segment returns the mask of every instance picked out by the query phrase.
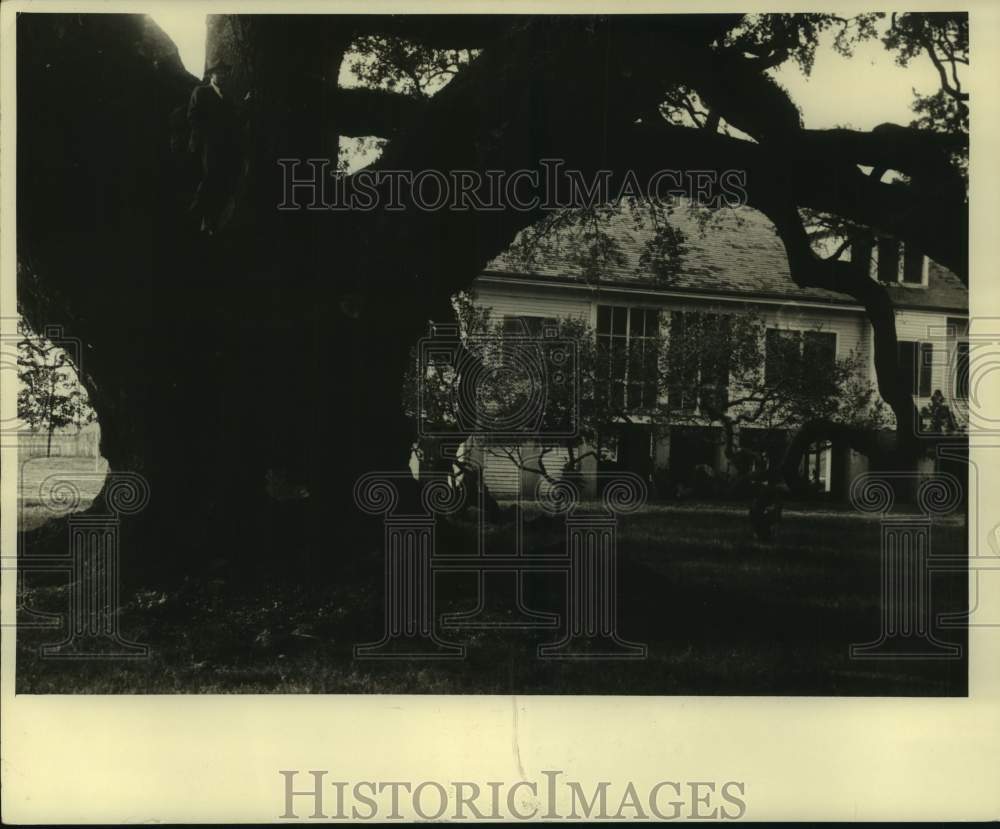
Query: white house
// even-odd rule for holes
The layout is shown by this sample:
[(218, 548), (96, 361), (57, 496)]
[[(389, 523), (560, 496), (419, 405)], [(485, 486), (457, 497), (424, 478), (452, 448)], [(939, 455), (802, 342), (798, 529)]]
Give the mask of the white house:
[[(862, 356), (874, 382), (872, 329), (864, 311), (851, 297), (823, 289), (801, 288), (792, 283), (783, 246), (768, 218), (751, 208), (717, 210), (705, 226), (687, 209), (674, 210), (669, 221), (685, 235), (687, 247), (681, 270), (663, 285), (643, 263), (642, 253), (653, 231), (635, 226), (624, 213), (604, 224), (605, 233), (614, 240), (621, 256), (585, 277), (563, 248), (542, 253), (529, 267), (513, 265), (516, 258), (505, 254), (493, 262), (474, 282), (475, 300), (498, 317), (541, 322), (573, 315), (588, 320), (600, 336), (623, 338), (627, 346), (652, 330), (665, 329), (672, 314), (686, 310), (752, 307), (767, 323), (766, 350), (793, 331), (822, 331), (822, 346), (841, 358), (853, 352)], [(950, 401), (967, 397), (967, 363), (968, 291), (954, 274), (917, 252), (886, 238), (868, 250), (854, 252), (853, 259), (888, 287), (897, 311), (897, 332), (904, 365), (913, 366), (911, 381), (917, 407), (925, 405), (936, 389)], [(580, 469), (586, 481), (596, 470), (626, 468), (647, 476), (669, 469), (681, 476), (690, 468), (707, 466), (721, 474), (728, 468), (722, 446), (711, 430), (677, 426), (662, 433), (641, 424), (609, 424), (596, 457), (584, 461)], [(808, 459), (811, 475), (822, 489), (843, 495), (848, 480), (865, 468), (865, 460), (847, 447), (822, 446)], [(478, 452), (488, 486), (497, 496), (532, 490), (537, 480), (499, 452), (484, 451), (479, 440)], [(756, 436), (744, 429), (740, 443), (751, 444)], [(546, 468), (558, 470), (562, 464), (550, 454)]]

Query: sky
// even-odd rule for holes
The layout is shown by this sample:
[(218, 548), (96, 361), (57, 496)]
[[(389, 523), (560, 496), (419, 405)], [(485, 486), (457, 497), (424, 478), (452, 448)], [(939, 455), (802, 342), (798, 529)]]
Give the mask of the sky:
[[(824, 33), (817, 51), (812, 75), (807, 79), (791, 60), (771, 73), (790, 93), (793, 100), (802, 108), (805, 125), (811, 128), (846, 126), (866, 130), (886, 121), (907, 125), (913, 117), (910, 107), (913, 87), (924, 94), (936, 91), (939, 79), (929, 60), (917, 57), (906, 67), (895, 66), (894, 57), (877, 41), (869, 41), (858, 46), (853, 58), (842, 57), (831, 48), (833, 33)], [(191, 73), (200, 78), (203, 74), (205, 57), (206, 19), (193, 3), (175, 0), (153, 17), (178, 46), (182, 62)]]
[(792, 60), (772, 71), (772, 76), (789, 91), (792, 100), (802, 109), (805, 127), (818, 129), (846, 126), (868, 131), (880, 123), (890, 122), (905, 125), (914, 119), (911, 107), (914, 87), (921, 94), (931, 94), (939, 89), (939, 77), (929, 58), (922, 56), (915, 57), (906, 68), (895, 65), (895, 54), (886, 50), (879, 40), (867, 41), (859, 45), (851, 59), (841, 56), (832, 49), (833, 33), (824, 33), (817, 48), (814, 67), (810, 77), (806, 78)]
[(152, 15), (153, 20), (165, 31), (178, 48), (183, 65), (192, 74), (199, 78), (203, 77), (206, 46), (206, 14), (198, 12), (193, 4), (189, 4), (181, 0), (173, 0), (170, 4), (161, 4), (161, 11)]

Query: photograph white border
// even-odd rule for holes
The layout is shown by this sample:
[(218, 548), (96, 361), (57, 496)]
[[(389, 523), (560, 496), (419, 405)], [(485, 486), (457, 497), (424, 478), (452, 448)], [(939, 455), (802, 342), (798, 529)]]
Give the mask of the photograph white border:
[[(588, 789), (603, 779), (648, 787), (660, 780), (744, 781), (747, 820), (874, 820), (997, 819), (1000, 811), (1000, 628), (970, 628), (970, 696), (966, 699), (730, 697), (242, 695), (14, 695), (15, 577), (5, 572), (2, 583), (0, 683), (2, 818), (7, 823), (282, 822), (283, 769), (325, 769), (338, 780), (541, 781), (543, 770), (559, 769)], [(971, 317), (1000, 317), (999, 147), (1000, 7), (990, 0), (915, 0), (907, 4), (833, 3), (821, 6), (854, 10), (969, 10), (973, 63), (967, 83), (973, 103), (971, 145)], [(156, 2), (53, 2), (5, 2), (0, 8), (2, 106), (0, 150), (2, 196), (0, 316), (9, 326), (16, 307), (15, 144), (16, 140), (14, 19), (17, 12), (155, 12)], [(621, 12), (622, 5), (605, 2), (379, 2), (203, 3), (205, 13), (250, 12), (430, 13)], [(628, 12), (802, 11), (802, 3), (686, 2), (631, 2)], [(16, 447), (3, 447), (1, 542), (6, 557), (16, 549)], [(1000, 441), (972, 441), (983, 494), (1000, 490)], [(1000, 573), (979, 578), (980, 604), (999, 619)], [(1000, 520), (996, 497), (983, 497), (979, 533)], [(13, 418), (17, 400), (7, 384), (0, 395), (0, 415)], [(1000, 395), (994, 387), (991, 404), (1000, 413)], [(875, 95), (871, 87), (850, 94)]]

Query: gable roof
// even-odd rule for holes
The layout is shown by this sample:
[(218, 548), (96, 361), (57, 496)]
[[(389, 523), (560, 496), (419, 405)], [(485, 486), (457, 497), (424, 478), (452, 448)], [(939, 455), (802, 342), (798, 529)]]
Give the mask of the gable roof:
[[(680, 206), (670, 211), (668, 223), (684, 235), (687, 248), (679, 272), (665, 282), (657, 281), (651, 268), (642, 264), (642, 253), (655, 233), (649, 220), (638, 226), (626, 208), (600, 224), (604, 233), (612, 239), (621, 256), (603, 261), (597, 285), (655, 289), (665, 294), (691, 292), (828, 303), (856, 306), (858, 302), (846, 294), (818, 288), (801, 288), (792, 281), (784, 248), (773, 224), (763, 213), (748, 207), (715, 210), (708, 214)], [(570, 253), (581, 246), (579, 227), (553, 232), (553, 240), (538, 249), (529, 267), (509, 250), (488, 264), (484, 275), (582, 285), (588, 284), (581, 267), (573, 262)], [(955, 274), (930, 259), (927, 286), (887, 285), (897, 308), (968, 310), (968, 291)]]

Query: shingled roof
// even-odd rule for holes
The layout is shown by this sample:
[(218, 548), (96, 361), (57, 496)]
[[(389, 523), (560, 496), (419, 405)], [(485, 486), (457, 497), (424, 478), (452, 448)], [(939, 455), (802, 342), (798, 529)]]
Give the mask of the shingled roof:
[[(703, 211), (692, 211), (682, 206), (671, 211), (668, 224), (684, 233), (686, 248), (680, 271), (666, 282), (658, 281), (650, 267), (641, 265), (641, 256), (654, 232), (650, 221), (639, 227), (626, 209), (601, 224), (603, 231), (613, 240), (621, 256), (600, 264), (598, 285), (652, 288), (668, 293), (706, 293), (854, 305), (858, 303), (848, 295), (823, 289), (798, 287), (791, 279), (784, 247), (768, 217), (749, 207), (714, 210), (706, 222)], [(509, 250), (488, 264), (484, 274), (519, 279), (542, 279), (555, 283), (586, 284), (582, 268), (572, 262), (573, 245), (581, 246), (579, 227), (560, 231), (553, 242), (538, 249), (529, 266)], [(927, 287), (888, 285), (897, 308), (968, 310), (968, 291), (955, 274), (931, 259)]]

